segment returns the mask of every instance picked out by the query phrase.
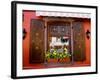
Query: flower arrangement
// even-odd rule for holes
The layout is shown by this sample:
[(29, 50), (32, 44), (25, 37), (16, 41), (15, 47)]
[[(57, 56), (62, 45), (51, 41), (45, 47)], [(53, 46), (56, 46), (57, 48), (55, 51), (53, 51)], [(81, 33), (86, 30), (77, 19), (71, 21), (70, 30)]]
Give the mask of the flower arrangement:
[(53, 52), (50, 52), (50, 50), (47, 51), (45, 55), (46, 61), (48, 61), (50, 59), (57, 59), (58, 61), (65, 58), (69, 58), (71, 56), (66, 47), (65, 49), (64, 47), (63, 52), (58, 52), (57, 49), (54, 49)]

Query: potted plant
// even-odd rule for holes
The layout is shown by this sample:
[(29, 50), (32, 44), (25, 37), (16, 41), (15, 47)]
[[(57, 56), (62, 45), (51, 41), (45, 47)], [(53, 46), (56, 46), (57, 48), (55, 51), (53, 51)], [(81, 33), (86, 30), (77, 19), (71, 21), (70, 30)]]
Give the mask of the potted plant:
[(58, 62), (70, 62), (70, 56), (71, 56), (67, 48), (65, 48), (67, 47), (63, 48), (63, 52), (59, 53), (58, 56)]
[(60, 53), (59, 56), (59, 62), (65, 62), (63, 63), (67, 62), (65, 63), (70, 62), (70, 57), (71, 55), (64, 53)]
[(46, 61), (49, 62), (58, 62), (57, 57), (58, 54), (56, 49), (53, 49), (55, 50), (51, 53), (50, 51), (47, 51), (46, 56)]
[(69, 62), (70, 60), (70, 56), (71, 56), (66, 48), (63, 49), (65, 50), (61, 53), (59, 53), (58, 54), (57, 49), (53, 49), (55, 50), (53, 52), (47, 51), (46, 55), (45, 53), (46, 62), (55, 62), (53, 63), (62, 62)]

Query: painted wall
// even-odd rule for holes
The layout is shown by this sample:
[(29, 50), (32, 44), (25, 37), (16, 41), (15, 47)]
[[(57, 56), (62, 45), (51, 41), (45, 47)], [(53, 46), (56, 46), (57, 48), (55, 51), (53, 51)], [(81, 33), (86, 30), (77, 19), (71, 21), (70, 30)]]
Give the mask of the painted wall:
[(24, 14), (23, 27), (24, 29), (25, 27), (26, 33), (27, 31), (26, 37), (23, 41), (23, 64), (24, 68), (29, 67), (30, 66), (31, 68), (32, 64), (29, 64), (29, 43), (30, 39), (29, 41), (30, 29), (30, 20), (33, 19), (40, 19), (42, 17), (39, 17), (35, 16), (35, 12), (31, 11), (32, 12), (24, 11), (23, 14)]
[[(42, 19), (42, 17), (38, 17), (34, 14), (36, 13), (32, 11), (25, 11), (23, 12), (24, 14), (24, 19), (23, 24), (23, 28), (25, 28), (27, 33), (26, 37), (23, 41), (23, 68), (30, 68), (35, 65), (32, 64), (29, 64), (29, 43), (30, 39), (29, 41), (30, 27), (30, 20), (33, 19)], [(90, 66), (90, 39), (87, 39), (85, 36), (85, 42), (86, 40), (85, 44), (86, 42), (86, 54), (85, 52), (86, 56), (86, 59), (83, 63), (79, 62), (76, 63), (79, 64), (89, 64)], [(91, 24), (90, 26), (90, 20), (84, 19), (83, 22), (83, 26), (86, 33), (87, 30), (91, 30), (90, 29)]]
[[(90, 50), (91, 52), (90, 48), (91, 46), (90, 42), (91, 44), (91, 39), (87, 39), (86, 34), (85, 36), (85, 42), (86, 40), (85, 44), (86, 42), (85, 48), (86, 46), (86, 61), (83, 63), (88, 64), (90, 64), (91, 59), (90, 61), (91, 57), (89, 56), (91, 56), (90, 52), (91, 54)], [(85, 34), (87, 31), (87, 30), (91, 31), (91, 25), (90, 20), (84, 20), (83, 27), (84, 25)]]

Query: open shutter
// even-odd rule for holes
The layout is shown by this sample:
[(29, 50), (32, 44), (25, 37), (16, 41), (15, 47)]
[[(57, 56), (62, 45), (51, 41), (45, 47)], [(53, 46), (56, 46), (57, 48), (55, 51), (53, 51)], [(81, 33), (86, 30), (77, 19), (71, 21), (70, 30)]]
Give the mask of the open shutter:
[(74, 22), (73, 25), (73, 57), (74, 61), (84, 61), (86, 59), (85, 48), (85, 34), (84, 27), (82, 25), (83, 23), (79, 21), (78, 22)]
[(44, 62), (44, 24), (43, 20), (36, 19), (32, 19), (31, 21), (30, 28), (30, 56), (29, 54), (30, 58), (29, 56), (30, 62), (31, 63), (40, 63)]

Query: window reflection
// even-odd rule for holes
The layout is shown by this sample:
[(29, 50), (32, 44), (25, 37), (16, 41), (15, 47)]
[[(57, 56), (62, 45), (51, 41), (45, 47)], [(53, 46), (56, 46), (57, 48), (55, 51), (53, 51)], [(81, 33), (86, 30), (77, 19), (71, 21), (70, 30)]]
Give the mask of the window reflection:
[(67, 37), (51, 37), (50, 40), (51, 38), (50, 42), (50, 46), (49, 44), (51, 53), (53, 50), (53, 49), (57, 49), (58, 52), (63, 52), (63, 48), (66, 47), (66, 49), (69, 45), (69, 38)]

